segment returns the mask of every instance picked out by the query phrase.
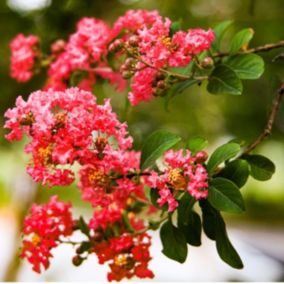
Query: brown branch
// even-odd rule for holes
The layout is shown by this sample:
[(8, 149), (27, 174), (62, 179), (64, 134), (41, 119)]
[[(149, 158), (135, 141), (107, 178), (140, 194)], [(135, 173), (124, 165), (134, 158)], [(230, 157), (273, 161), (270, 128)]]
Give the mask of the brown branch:
[[(284, 47), (284, 40), (282, 40), (277, 43), (267, 44), (253, 48), (252, 48), (238, 52), (237, 54), (242, 54), (257, 53), (262, 52), (269, 51), (273, 49)], [(213, 57), (222, 57), (229, 56), (230, 54), (230, 52), (219, 52), (221, 53), (217, 53), (213, 54)]]
[(284, 93), (284, 83), (282, 83), (282, 85), (278, 91), (278, 93), (276, 97), (274, 98), (270, 112), (268, 118), (266, 125), (262, 133), (258, 136), (256, 140), (247, 147), (244, 151), (241, 156), (248, 154), (252, 151), (264, 140), (269, 136), (270, 136), (272, 132), (272, 128), (275, 120), (276, 115), (279, 109)]

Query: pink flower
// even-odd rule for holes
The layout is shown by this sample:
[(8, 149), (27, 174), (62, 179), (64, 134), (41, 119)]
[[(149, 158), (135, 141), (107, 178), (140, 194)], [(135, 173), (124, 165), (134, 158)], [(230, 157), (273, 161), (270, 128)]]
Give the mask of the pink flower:
[[(12, 132), (5, 137), (10, 141), (21, 139), (24, 133), (32, 140), (24, 149), (27, 153), (31, 153), (33, 158), (27, 169), (29, 173), (35, 181), (40, 181), (44, 184), (52, 185), (66, 185), (72, 183), (74, 179), (74, 173), (70, 166), (77, 162), (81, 165), (97, 162), (97, 166), (104, 166), (108, 170), (118, 170), (122, 173), (134, 168), (138, 167), (139, 155), (124, 152), (132, 146), (132, 138), (128, 135), (126, 123), (120, 123), (116, 115), (112, 110), (109, 99), (102, 105), (97, 105), (95, 97), (89, 92), (84, 91), (77, 88), (72, 88), (64, 91), (65, 92), (51, 90), (45, 91), (38, 91), (31, 94), (26, 103), (20, 96), (16, 102), (16, 107), (7, 111), (5, 115), (8, 119), (5, 124), (5, 128), (10, 128)], [(100, 154), (105, 157), (103, 162)], [(132, 161), (132, 166), (127, 160)]]
[(124, 15), (118, 18), (114, 24), (114, 26), (113, 31), (115, 36), (117, 35), (123, 30), (135, 32), (136, 31), (144, 26), (151, 25), (158, 19), (162, 18), (161, 17), (158, 12), (159, 11), (135, 10), (128, 10)]
[[(48, 87), (58, 90), (64, 82), (69, 80), (75, 70), (83, 70), (88, 72), (87, 79), (83, 79), (80, 85), (84, 89), (90, 91), (96, 80), (92, 68), (94, 65), (98, 65), (104, 60), (101, 58), (107, 54), (107, 46), (112, 38), (112, 31), (104, 22), (95, 18), (82, 18), (77, 24), (77, 31), (70, 36), (67, 42), (64, 46), (62, 44), (63, 51), (59, 52), (54, 62), (52, 62), (48, 71), (49, 78), (48, 83)], [(61, 81), (61, 84), (57, 83)]]
[(160, 206), (162, 206), (167, 203), (169, 212), (173, 211), (178, 207), (178, 203), (175, 197), (176, 193), (185, 191), (196, 199), (207, 198), (208, 194), (208, 175), (206, 169), (200, 162), (200, 161), (204, 162), (204, 160), (207, 156), (205, 152), (198, 152), (196, 155), (192, 156), (189, 150), (180, 150), (176, 151), (170, 150), (164, 154), (164, 161), (166, 168), (164, 172), (159, 174), (153, 170), (150, 175), (143, 178), (146, 185), (154, 189), (157, 189), (160, 196), (157, 201)]
[(36, 60), (38, 56), (37, 47), (39, 43), (38, 37), (31, 35), (26, 37), (22, 34), (18, 34), (10, 43), (11, 53), (11, 64), (10, 71), (11, 77), (15, 79), (19, 82), (26, 82), (30, 80), (33, 75), (33, 70)]
[(56, 247), (59, 243), (59, 239), (61, 236), (65, 237), (72, 234), (74, 222), (70, 211), (71, 205), (57, 200), (57, 196), (53, 196), (47, 204), (43, 205), (38, 205), (34, 204), (31, 209), (31, 215), (25, 218), (23, 231), (24, 235), (23, 246), (21, 254), (21, 257), (26, 258), (33, 266), (33, 270), (39, 273), (42, 268), (47, 269), (49, 266), (49, 260), (52, 256), (50, 250)]
[(152, 83), (154, 80), (155, 76), (157, 72), (155, 69), (149, 68), (145, 68), (140, 71), (137, 71), (134, 76), (131, 86), (132, 90), (129, 94), (129, 99), (130, 103), (134, 106), (139, 104), (142, 101), (149, 101), (154, 98), (153, 94), (153, 90)]

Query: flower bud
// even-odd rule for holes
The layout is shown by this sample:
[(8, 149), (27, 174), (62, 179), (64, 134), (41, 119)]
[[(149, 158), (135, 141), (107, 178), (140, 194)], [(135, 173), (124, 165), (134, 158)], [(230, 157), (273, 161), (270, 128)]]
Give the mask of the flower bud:
[(166, 93), (165, 89), (162, 89), (155, 87), (153, 89), (152, 87), (153, 95), (157, 97), (162, 97), (166, 95)]
[(122, 73), (122, 77), (125, 79), (129, 79), (133, 76), (133, 72), (129, 71), (123, 71)]
[(80, 266), (82, 263), (84, 259), (78, 255), (77, 255), (73, 257), (72, 262), (74, 266)]
[(133, 47), (137, 47), (139, 43), (139, 37), (135, 35), (134, 35), (130, 37), (128, 41), (129, 45)]
[(137, 61), (133, 58), (130, 57), (126, 59), (124, 63), (124, 64), (127, 69), (131, 69), (135, 66), (136, 62)]
[(62, 50), (63, 52), (66, 44), (66, 42), (64, 40), (60, 39), (58, 40), (57, 40), (52, 44), (51, 48), (52, 54), (55, 54), (56, 55), (62, 52)]
[(157, 88), (161, 89), (165, 89), (166, 87), (165, 81), (163, 80), (161, 80), (157, 82)]
[(155, 77), (157, 81), (165, 79), (165, 74), (163, 72), (159, 71), (158, 71), (155, 76)]
[(114, 42), (109, 45), (109, 48), (108, 48), (110, 52), (117, 52), (121, 50), (123, 46), (124, 43), (123, 42), (121, 39), (116, 39)]
[(214, 60), (210, 57), (205, 57), (201, 63), (201, 66), (206, 69), (211, 69), (214, 65)]
[(203, 163), (207, 160), (208, 156), (207, 152), (203, 151), (199, 151), (196, 155), (196, 162), (199, 163)]
[(96, 242), (101, 242), (103, 240), (104, 236), (102, 232), (100, 231), (98, 231), (96, 230), (93, 237), (91, 238)]

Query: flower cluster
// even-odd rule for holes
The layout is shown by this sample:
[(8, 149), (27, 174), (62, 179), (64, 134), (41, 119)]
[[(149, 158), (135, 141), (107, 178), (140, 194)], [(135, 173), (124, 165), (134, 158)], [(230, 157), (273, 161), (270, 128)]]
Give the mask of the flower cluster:
[[(20, 140), (26, 135), (29, 139), (24, 151), (32, 156), (26, 170), (34, 181), (50, 186), (58, 186), (70, 185), (78, 174), (78, 186), (83, 200), (89, 202), (93, 209), (93, 215), (87, 223), (83, 218), (73, 221), (70, 210), (70, 204), (59, 202), (55, 196), (45, 205), (33, 205), (30, 216), (26, 218), (23, 231), (24, 235), (22, 256), (32, 263), (34, 271), (38, 272), (49, 267), (49, 260), (52, 256), (50, 251), (64, 241), (62, 237), (71, 236), (74, 230), (80, 230), (87, 239), (80, 243), (69, 242), (77, 247), (73, 261), (73, 265), (79, 265), (91, 254), (96, 254), (100, 264), (109, 264), (108, 281), (119, 280), (136, 276), (140, 278), (153, 278), (155, 274), (149, 269), (151, 237), (145, 231), (160, 225), (166, 219), (146, 225), (140, 213), (153, 214), (153, 206), (144, 194), (145, 185), (157, 191), (159, 196), (157, 201), (160, 207), (168, 206), (168, 212), (173, 212), (179, 205), (179, 193), (184, 192), (196, 199), (206, 198), (208, 194), (208, 176), (204, 164), (208, 155), (202, 151), (193, 156), (189, 150), (167, 151), (164, 155), (164, 169), (141, 171), (140, 166), (140, 152), (132, 149), (132, 138), (128, 133), (127, 124), (120, 122), (113, 111), (109, 99), (99, 106), (95, 97), (91, 92), (98, 76), (123, 89), (126, 85), (125, 79), (132, 79), (129, 99), (132, 105), (151, 100), (155, 96), (161, 96), (172, 83), (170, 68), (186, 66), (201, 53), (209, 49), (214, 38), (212, 30), (195, 29), (173, 33), (171, 20), (164, 18), (156, 11), (130, 10), (123, 16), (118, 18), (111, 29), (104, 21), (93, 18), (84, 18), (79, 21), (75, 33), (71, 34), (67, 41), (58, 40), (51, 45), (51, 56), (40, 55), (37, 37), (18, 35), (11, 43), (12, 55), (11, 76), (22, 82), (29, 80), (32, 76), (37, 62), (39, 67), (47, 66), (48, 78), (43, 90), (32, 93), (26, 101), (21, 97), (17, 98), (16, 107), (7, 110), (5, 128), (12, 130), (5, 136), (9, 141)], [(74, 84), (78, 87), (67, 88)]]
[[(126, 50), (126, 55), (129, 57), (121, 67), (122, 74), (127, 78), (134, 75), (131, 85), (132, 90), (129, 94), (129, 99), (132, 105), (136, 105), (143, 101), (149, 101), (155, 96), (159, 96), (163, 95), (167, 84), (166, 76), (167, 72), (161, 73), (159, 69), (165, 70), (170, 67), (183, 67), (187, 65), (193, 57), (209, 49), (215, 37), (212, 30), (192, 29), (186, 32), (180, 31), (171, 36), (171, 21), (167, 18), (163, 19), (158, 13), (142, 11), (129, 11), (125, 16), (121, 17), (115, 25), (126, 30), (126, 35), (121, 39), (123, 43), (120, 43)], [(115, 51), (115, 45), (110, 49)], [(119, 45), (118, 41), (113, 43)]]
[(170, 150), (165, 153), (164, 158), (166, 169), (162, 174), (152, 171), (150, 176), (144, 177), (145, 183), (153, 189), (157, 189), (160, 197), (157, 201), (160, 206), (162, 206), (167, 203), (169, 212), (173, 211), (178, 207), (178, 203), (174, 196), (177, 192), (183, 191), (187, 192), (196, 199), (206, 198), (208, 195), (208, 177), (206, 169), (202, 164), (207, 158), (207, 154), (202, 151), (193, 156), (191, 154), (189, 150), (182, 150), (176, 151)]
[[(27, 169), (28, 173), (32, 176), (35, 181), (50, 185), (66, 185), (72, 183), (74, 179), (74, 173), (70, 166), (77, 162), (82, 166), (81, 173), (82, 180), (81, 184), (84, 184), (85, 172), (90, 173), (87, 178), (94, 188), (101, 181), (95, 178), (96, 169), (103, 168), (108, 172), (117, 170), (120, 175), (124, 173), (138, 165), (139, 157), (135, 152), (124, 151), (132, 146), (132, 138), (127, 135), (127, 125), (119, 122), (116, 116), (112, 111), (109, 100), (106, 100), (104, 105), (97, 105), (95, 97), (89, 92), (80, 90), (76, 88), (71, 88), (63, 92), (50, 90), (45, 92), (39, 91), (32, 93), (26, 103), (21, 97), (18, 98), (14, 109), (9, 109), (5, 115), (8, 119), (4, 127), (12, 129), (11, 133), (6, 136), (8, 140), (20, 140), (25, 133), (32, 141), (26, 145), (25, 149), (27, 153), (31, 153), (33, 158)], [(89, 168), (94, 175), (92, 179)]]
[(20, 82), (26, 82), (30, 80), (33, 75), (33, 69), (38, 56), (38, 47), (39, 41), (38, 37), (31, 35), (26, 37), (22, 34), (18, 34), (10, 43), (11, 53), (11, 69), (10, 71), (11, 77)]
[(56, 196), (53, 196), (47, 204), (43, 205), (33, 205), (31, 209), (31, 215), (25, 218), (23, 233), (24, 233), (23, 246), (21, 253), (21, 257), (27, 258), (27, 259), (33, 266), (33, 271), (40, 272), (42, 268), (47, 269), (49, 266), (49, 260), (52, 256), (50, 250), (58, 246), (60, 242), (59, 238), (69, 236), (73, 233), (73, 228), (74, 222), (70, 211), (71, 207), (70, 204), (58, 201)]
[(107, 65), (103, 58), (107, 55), (107, 46), (112, 38), (112, 31), (108, 25), (101, 20), (93, 18), (83, 18), (78, 22), (76, 32), (70, 36), (67, 42), (60, 41), (55, 42), (52, 46), (52, 53), (53, 59), (48, 71), (48, 80), (45, 89), (52, 88), (58, 90), (64, 90), (72, 80), (72, 76), (76, 75), (76, 71), (81, 71), (81, 75), (82, 77), (78, 85), (82, 89), (91, 90), (96, 81), (96, 75), (98, 75), (117, 85), (121, 90), (126, 86), (122, 78), (119, 74), (112, 71)]
[[(63, 90), (74, 84), (82, 89), (90, 91), (95, 83), (98, 76), (117, 86), (118, 90), (124, 90), (126, 86), (126, 79), (133, 77), (129, 94), (129, 99), (132, 105), (136, 105), (143, 101), (149, 101), (155, 96), (163, 96), (171, 84), (171, 79), (167, 70), (172, 67), (183, 67), (189, 64), (193, 58), (210, 48), (215, 36), (211, 28), (207, 31), (199, 28), (186, 31), (179, 31), (173, 34), (171, 30), (172, 24), (169, 18), (164, 18), (156, 11), (130, 10), (116, 20), (111, 28), (104, 21), (93, 18), (83, 18), (78, 22), (76, 32), (70, 35), (67, 41), (59, 40), (53, 43), (51, 47), (51, 54), (45, 62), (49, 62), (48, 73), (48, 79), (43, 89)], [(21, 82), (31, 79), (34, 54), (29, 44), (30, 55), (25, 51), (25, 57), (31, 58), (29, 65), (24, 68), (29, 71), (29, 76), (21, 77)], [(12, 76), (19, 80), (23, 66), (13, 63), (13, 58), (19, 58), (20, 56), (12, 56)], [(19, 41), (21, 34), (13, 42), (11, 46), (16, 46)], [(36, 37), (30, 35), (29, 39), (34, 39), (34, 45)], [(24, 60), (16, 59), (17, 63)], [(117, 65), (116, 62), (125, 62)], [(11, 48), (16, 51), (16, 47)], [(115, 57), (115, 62), (111, 59)]]
[(143, 233), (135, 236), (127, 234), (124, 234), (118, 237), (111, 238), (109, 241), (104, 241), (99, 244), (94, 248), (94, 252), (97, 254), (100, 264), (108, 263), (111, 271), (107, 275), (109, 281), (119, 281), (125, 278), (131, 278), (134, 276), (141, 278), (153, 278), (154, 276), (153, 272), (148, 268), (148, 263), (151, 259), (149, 251), (149, 248), (151, 244), (151, 239), (149, 235), (145, 233)]

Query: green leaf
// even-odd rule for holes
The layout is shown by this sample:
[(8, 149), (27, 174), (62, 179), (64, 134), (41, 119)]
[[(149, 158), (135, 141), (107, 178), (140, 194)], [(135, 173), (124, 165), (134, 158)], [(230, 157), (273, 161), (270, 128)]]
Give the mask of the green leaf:
[(88, 226), (82, 216), (79, 218), (78, 224), (80, 231), (84, 234), (88, 236), (89, 236), (89, 231), (90, 231)]
[(177, 228), (169, 221), (168, 221), (162, 225), (160, 232), (160, 237), (162, 242), (163, 248), (162, 253), (167, 256), (167, 257), (176, 261), (180, 263), (184, 263), (186, 259), (188, 250), (187, 247), (186, 239), (182, 232)]
[(215, 222), (216, 242), (217, 251), (221, 259), (225, 262), (232, 267), (237, 269), (241, 269), (243, 268), (243, 264), (241, 259), (239, 255), (231, 243), (228, 237), (226, 229), (225, 223), (221, 215), (219, 213), (219, 215)]
[(271, 178), (275, 171), (275, 166), (273, 162), (267, 158), (261, 155), (245, 155), (243, 158), (249, 163), (250, 167), (250, 175), (257, 180), (264, 181), (268, 180)]
[(187, 243), (193, 246), (200, 246), (201, 244), (201, 221), (200, 217), (195, 211), (191, 210), (190, 210), (188, 214), (183, 216), (178, 213), (178, 228), (182, 231), (186, 238)]
[(218, 175), (219, 177), (223, 177), (232, 181), (240, 188), (245, 184), (249, 176), (249, 167), (247, 161), (240, 159), (238, 159), (234, 161), (228, 163), (225, 167)]
[(208, 201), (209, 200), (200, 200), (199, 203), (200, 206), (202, 211), (202, 223), (203, 229), (207, 237), (212, 240), (216, 240), (215, 225), (216, 214), (219, 212), (211, 206)]
[(207, 200), (201, 200), (200, 205), (202, 210), (203, 224), (203, 228), (206, 235), (211, 239), (216, 241), (216, 247), (219, 255), (221, 259), (232, 267), (239, 269), (243, 268), (243, 264), (240, 257), (231, 243), (228, 237), (226, 229), (225, 223), (220, 213), (209, 204)]
[(163, 153), (172, 147), (180, 141), (182, 139), (177, 135), (176, 135), (164, 130), (158, 130), (150, 135), (146, 140), (142, 148), (141, 163), (141, 169), (144, 170), (147, 168), (152, 166), (159, 157), (163, 155)]
[(199, 136), (195, 136), (197, 137), (190, 138), (187, 143), (187, 148), (190, 150), (193, 155), (202, 150), (208, 145), (208, 140), (207, 140), (204, 138)]
[(215, 35), (215, 39), (213, 43), (212, 44), (212, 48), (217, 51), (221, 48), (220, 47), (221, 40), (224, 34), (229, 27), (233, 22), (234, 21), (228, 20), (223, 22), (222, 22), (215, 26), (213, 30), (214, 30)]
[(240, 213), (244, 211), (245, 207), (243, 199), (238, 187), (234, 183), (227, 179), (218, 177), (210, 181), (209, 185), (208, 200), (213, 207), (221, 211), (233, 213)]
[(240, 79), (257, 79), (263, 74), (264, 70), (264, 63), (263, 59), (259, 56), (255, 54), (243, 54), (239, 55), (236, 55), (228, 58), (228, 59), (225, 64), (235, 71)]
[(170, 37), (171, 37), (177, 32), (181, 30), (181, 22), (179, 21), (175, 21), (174, 23), (173, 21), (170, 27)]
[(238, 77), (235, 71), (234, 71), (229, 67), (223, 64), (219, 65), (214, 69), (209, 77), (209, 82), (207, 86), (207, 90), (212, 94), (224, 94), (237, 95), (241, 95), (243, 89), (241, 81)]
[(207, 170), (209, 175), (212, 175), (217, 166), (235, 156), (239, 153), (240, 149), (240, 145), (236, 143), (227, 143), (217, 148), (210, 157), (208, 162), (207, 165)]
[(254, 30), (250, 28), (246, 28), (238, 32), (233, 38), (231, 42), (230, 51), (230, 53), (236, 53), (241, 49), (244, 47), (246, 47), (250, 41), (253, 37), (254, 33)]

